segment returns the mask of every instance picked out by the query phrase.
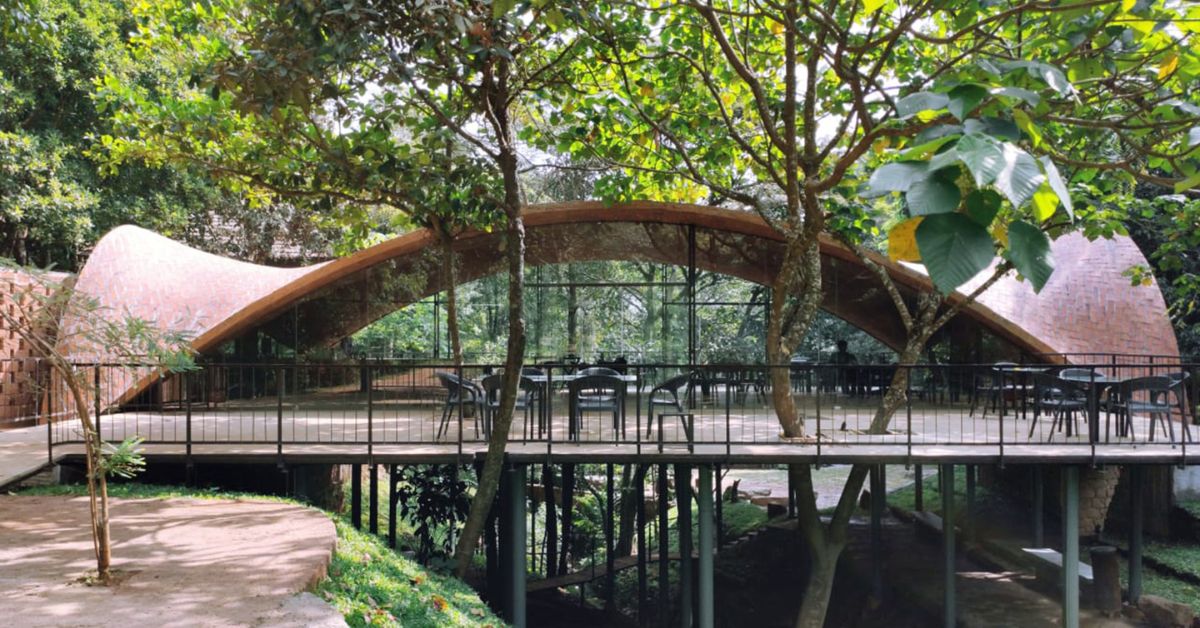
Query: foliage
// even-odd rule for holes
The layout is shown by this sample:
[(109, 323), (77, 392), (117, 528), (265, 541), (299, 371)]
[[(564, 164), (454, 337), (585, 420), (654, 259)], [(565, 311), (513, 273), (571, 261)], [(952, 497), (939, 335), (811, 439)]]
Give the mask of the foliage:
[(454, 548), (455, 533), (470, 509), (469, 482), (465, 479), (471, 476), (455, 465), (405, 465), (398, 468), (399, 474), (396, 494), (403, 517), (412, 524), (412, 529), (417, 541), (417, 559), (426, 565), (436, 558), (444, 559), (450, 556)]
[(1146, 254), (1153, 265), (1153, 272), (1148, 268), (1132, 268), (1127, 272), (1134, 284), (1148, 284), (1157, 278), (1174, 324), (1182, 355), (1200, 355), (1200, 255), (1200, 201), (1179, 195), (1167, 195), (1146, 199), (1136, 197), (1117, 199), (1109, 203), (1120, 203), (1120, 211), (1129, 215), (1129, 233)]
[(119, 478), (130, 479), (145, 469), (145, 460), (140, 451), (139, 447), (144, 439), (137, 437), (129, 437), (116, 446), (106, 441), (103, 445), (103, 455), (101, 464), (97, 471), (100, 475), (121, 477)]

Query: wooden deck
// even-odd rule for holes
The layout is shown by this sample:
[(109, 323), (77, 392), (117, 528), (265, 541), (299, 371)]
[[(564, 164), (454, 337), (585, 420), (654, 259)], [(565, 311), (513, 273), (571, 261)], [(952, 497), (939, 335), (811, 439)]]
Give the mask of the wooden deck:
[[(783, 441), (773, 410), (758, 398), (727, 400), (719, 397), (690, 411), (695, 414), (691, 446), (680, 417), (664, 416), (661, 446), (656, 419), (647, 435), (646, 407), (627, 403), (624, 424), (613, 425), (612, 414), (586, 413), (579, 439), (568, 438), (567, 403), (555, 401), (549, 422), (539, 433), (537, 413), (518, 413), (510, 433), (509, 456), (516, 461), (545, 462), (703, 461), (753, 464), (801, 462), (820, 463), (1073, 463), (1106, 464), (1146, 463), (1195, 464), (1200, 443), (1184, 442), (1177, 422), (1173, 442), (1161, 433), (1149, 442), (1149, 420), (1135, 415), (1133, 438), (1106, 431), (1106, 417), (1101, 414), (1099, 442), (1088, 441), (1084, 417), (1078, 419), (1079, 432), (1068, 437), (1064, 431), (1051, 429), (1052, 421), (1043, 415), (1035, 424), (1031, 412), (972, 412), (966, 403), (918, 403), (895, 414), (887, 434), (866, 433), (875, 408), (872, 399), (828, 398), (818, 412), (811, 399), (802, 400), (808, 433), (821, 435), (803, 442)], [(442, 403), (427, 400), (377, 401), (368, 408), (351, 394), (343, 397), (299, 398), (282, 404), (270, 399), (180, 410), (105, 414), (100, 421), (103, 438), (116, 442), (135, 435), (144, 439), (143, 449), (150, 458), (222, 462), (350, 462), (401, 463), (469, 461), (486, 453), (482, 422), (455, 412), (439, 435)], [(55, 457), (80, 453), (78, 429), (70, 422), (41, 429), (49, 433)]]

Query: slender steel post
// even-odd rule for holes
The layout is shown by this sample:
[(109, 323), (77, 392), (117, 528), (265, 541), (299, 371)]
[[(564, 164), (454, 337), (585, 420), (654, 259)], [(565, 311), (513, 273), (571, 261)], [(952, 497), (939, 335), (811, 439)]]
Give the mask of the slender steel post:
[(1032, 526), (1033, 546), (1040, 548), (1045, 546), (1044, 525), (1044, 484), (1043, 471), (1040, 465), (1033, 466), (1033, 484), (1032, 499), (1033, 503), (1032, 514), (1033, 519)]
[(364, 380), (367, 386), (367, 408), (368, 430), (368, 460), (373, 463), (374, 462), (373, 453), (374, 436), (373, 429), (373, 390), (374, 388), (372, 378), (373, 375), (371, 367), (365, 363), (362, 365)]
[(387, 539), (389, 548), (395, 549), (396, 545), (397, 510), (398, 508), (397, 497), (397, 480), (396, 473), (397, 465), (393, 464), (389, 466), (388, 491), (389, 500), (388, 507), (388, 530)]
[(609, 462), (606, 466), (606, 494), (605, 509), (606, 513), (603, 530), (605, 545), (605, 605), (607, 609), (613, 609), (615, 602), (615, 569), (614, 526), (613, 521), (615, 517), (614, 498), (614, 464)]
[(505, 535), (502, 551), (506, 554), (505, 563), (509, 567), (506, 612), (508, 621), (517, 628), (523, 628), (526, 624), (526, 538), (525, 495), (526, 465), (514, 464), (505, 471), (508, 487), (506, 494), (508, 502), (505, 512), (507, 516), (506, 527), (508, 531)]
[(95, 426), (97, 431), (97, 435), (103, 440), (101, 420), (101, 406), (102, 408), (101, 391), (100, 365), (98, 362), (95, 367), (94, 376), (94, 410)]
[(1143, 475), (1142, 468), (1137, 465), (1128, 466), (1129, 477), (1129, 489), (1131, 496), (1131, 523), (1129, 533), (1128, 595), (1130, 604), (1137, 604), (1142, 594), (1143, 584), (1143, 522), (1144, 514)]
[[(186, 443), (185, 448), (186, 466), (189, 470), (193, 468), (192, 453), (192, 421), (193, 417), (190, 390), (190, 378), (189, 373), (185, 372), (181, 376), (183, 384), (185, 411), (185, 435)], [(97, 421), (100, 419), (97, 414)]]
[[(637, 616), (639, 625), (647, 625), (649, 618), (646, 613), (646, 608), (648, 604), (648, 578), (647, 555), (648, 548), (646, 535), (645, 482), (644, 474), (635, 473), (635, 478), (640, 479), (636, 484), (636, 497), (637, 502), (636, 521), (638, 596)], [(638, 429), (640, 433), (640, 423)]]
[(370, 469), (369, 484), (369, 512), (368, 516), (369, 524), (369, 532), (373, 535), (378, 535), (378, 466), (373, 463), (369, 465)]
[(282, 436), (283, 426), (284, 370), (280, 365), (276, 370), (277, 406), (277, 455), (280, 459), (280, 464), (282, 464)]
[(914, 466), (914, 505), (916, 512), (924, 511), (924, 493), (923, 470), (922, 465), (918, 464)]
[(1079, 594), (1079, 469), (1075, 465), (1063, 467), (1064, 488), (1063, 543), (1062, 624), (1064, 628), (1079, 628)]
[(882, 537), (882, 515), (884, 499), (884, 474), (882, 465), (872, 465), (869, 470), (870, 490), (871, 494), (869, 503), (870, 517), (871, 573), (872, 590), (876, 600), (882, 599), (883, 584), (882, 565), (883, 560)]
[(715, 508), (716, 542), (718, 548), (723, 544), (723, 496), (721, 474), (721, 466), (718, 464), (713, 464), (713, 471), (715, 488), (714, 492)]
[(974, 465), (965, 465), (964, 470), (966, 474), (966, 502), (965, 506), (964, 529), (967, 539), (974, 537), (975, 527), (975, 507), (976, 485), (976, 473), (977, 467)]
[(954, 502), (954, 464), (941, 464), (939, 472), (940, 488), (943, 510), (942, 514), (944, 567), (943, 597), (944, 627), (949, 628), (954, 628), (956, 624), (956, 570), (955, 547)]
[(714, 541), (713, 492), (712, 466), (701, 464), (698, 468), (699, 477), (698, 512), (699, 555), (698, 566), (698, 619), (700, 628), (712, 628), (714, 623), (713, 560)]
[(686, 628), (691, 628), (693, 621), (693, 590), (692, 556), (693, 546), (692, 542), (691, 491), (691, 466), (684, 464), (675, 464), (676, 489), (678, 505), (677, 518), (677, 530), (679, 542), (680, 562), (680, 625)]
[(659, 464), (657, 484), (658, 502), (658, 543), (659, 547), (658, 566), (658, 590), (659, 596), (658, 605), (660, 613), (659, 624), (663, 626), (667, 625), (669, 617), (669, 553), (668, 514), (669, 506), (668, 483), (668, 469), (666, 464)]
[(362, 464), (352, 464), (351, 491), (351, 521), (355, 529), (361, 529), (361, 523), (362, 473)]

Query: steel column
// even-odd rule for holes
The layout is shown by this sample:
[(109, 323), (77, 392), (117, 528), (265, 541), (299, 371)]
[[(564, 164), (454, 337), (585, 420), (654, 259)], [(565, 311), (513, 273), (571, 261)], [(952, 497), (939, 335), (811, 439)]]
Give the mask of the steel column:
[(924, 511), (924, 494), (923, 471), (922, 465), (918, 464), (914, 466), (914, 507), (916, 511)]
[(614, 498), (614, 464), (609, 462), (606, 466), (606, 492), (605, 509), (606, 513), (603, 530), (605, 545), (605, 608), (611, 610), (615, 608), (615, 546), (614, 521), (615, 517)]
[(389, 465), (388, 490), (389, 501), (388, 506), (388, 527), (387, 540), (389, 548), (395, 549), (396, 544), (397, 510), (398, 506), (396, 493), (397, 481), (397, 464)]
[(375, 463), (370, 465), (369, 488), (369, 512), (368, 516), (369, 524), (369, 532), (374, 535), (378, 534), (378, 467)]
[(1033, 546), (1040, 548), (1045, 546), (1044, 527), (1044, 484), (1043, 471), (1040, 465), (1033, 466), (1032, 515), (1032, 526)]
[(680, 562), (679, 576), (680, 586), (680, 625), (686, 628), (691, 628), (693, 621), (693, 595), (692, 551), (691, 482), (691, 466), (684, 464), (675, 464), (676, 488), (678, 506), (677, 513), (677, 530), (679, 542)]
[(714, 599), (713, 580), (714, 524), (712, 467), (701, 464), (698, 468), (699, 477), (698, 512), (699, 555), (698, 564), (698, 619), (700, 628), (712, 628), (714, 624)]
[(944, 566), (943, 601), (944, 627), (949, 628), (954, 628), (956, 624), (956, 569), (955, 546), (954, 503), (954, 464), (941, 464), (939, 471), (940, 489), (943, 510), (942, 514)]
[(355, 529), (361, 529), (361, 524), (362, 472), (362, 464), (352, 464), (351, 491), (351, 522)]
[(976, 473), (977, 469), (976, 465), (965, 465), (964, 468), (966, 475), (966, 498), (964, 522), (965, 522), (964, 528), (965, 536), (969, 539), (974, 537), (975, 531), (975, 507), (976, 485)]
[(872, 465), (869, 470), (870, 490), (870, 500), (869, 504), (870, 516), (871, 575), (872, 591), (877, 600), (882, 598), (883, 586), (882, 563), (882, 513), (885, 501), (884, 494), (886, 489), (884, 487), (885, 482), (883, 465)]
[(659, 625), (664, 626), (668, 624), (670, 606), (669, 601), (669, 552), (668, 515), (669, 505), (668, 482), (668, 466), (660, 463), (657, 482), (658, 510), (658, 540), (659, 550), (658, 565)]
[(647, 556), (648, 549), (646, 536), (645, 481), (645, 474), (634, 474), (639, 480), (636, 484), (636, 490), (635, 497), (637, 501), (636, 522), (638, 597), (637, 615), (639, 625), (647, 625), (649, 619), (646, 613), (646, 608), (648, 604), (648, 579)]
[(506, 484), (503, 532), (501, 541), (504, 565), (508, 568), (505, 607), (507, 622), (518, 628), (523, 628), (526, 623), (526, 523), (525, 511), (526, 491), (526, 465), (511, 465), (502, 475)]
[(1129, 473), (1129, 489), (1131, 496), (1131, 523), (1129, 533), (1128, 596), (1130, 604), (1137, 604), (1142, 594), (1143, 578), (1143, 524), (1144, 514), (1143, 475), (1142, 468), (1137, 465), (1128, 466)]
[(1063, 540), (1063, 552), (1062, 615), (1064, 628), (1079, 628), (1079, 557), (1079, 470), (1076, 465), (1062, 467), (1064, 485)]

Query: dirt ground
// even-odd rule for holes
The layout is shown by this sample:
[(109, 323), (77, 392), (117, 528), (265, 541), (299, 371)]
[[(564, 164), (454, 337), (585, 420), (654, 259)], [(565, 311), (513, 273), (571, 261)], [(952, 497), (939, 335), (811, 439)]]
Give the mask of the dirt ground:
[(114, 567), (130, 575), (122, 584), (109, 588), (88, 586), (77, 581), (86, 571), (95, 567), (88, 525), (87, 498), (0, 496), (0, 613), (8, 625), (27, 627), (61, 626), (240, 626), (345, 625), (340, 615), (311, 594), (295, 595), (322, 578), (337, 540), (331, 520), (317, 512), (286, 504), (246, 501), (174, 499), (113, 500), (112, 521)]

